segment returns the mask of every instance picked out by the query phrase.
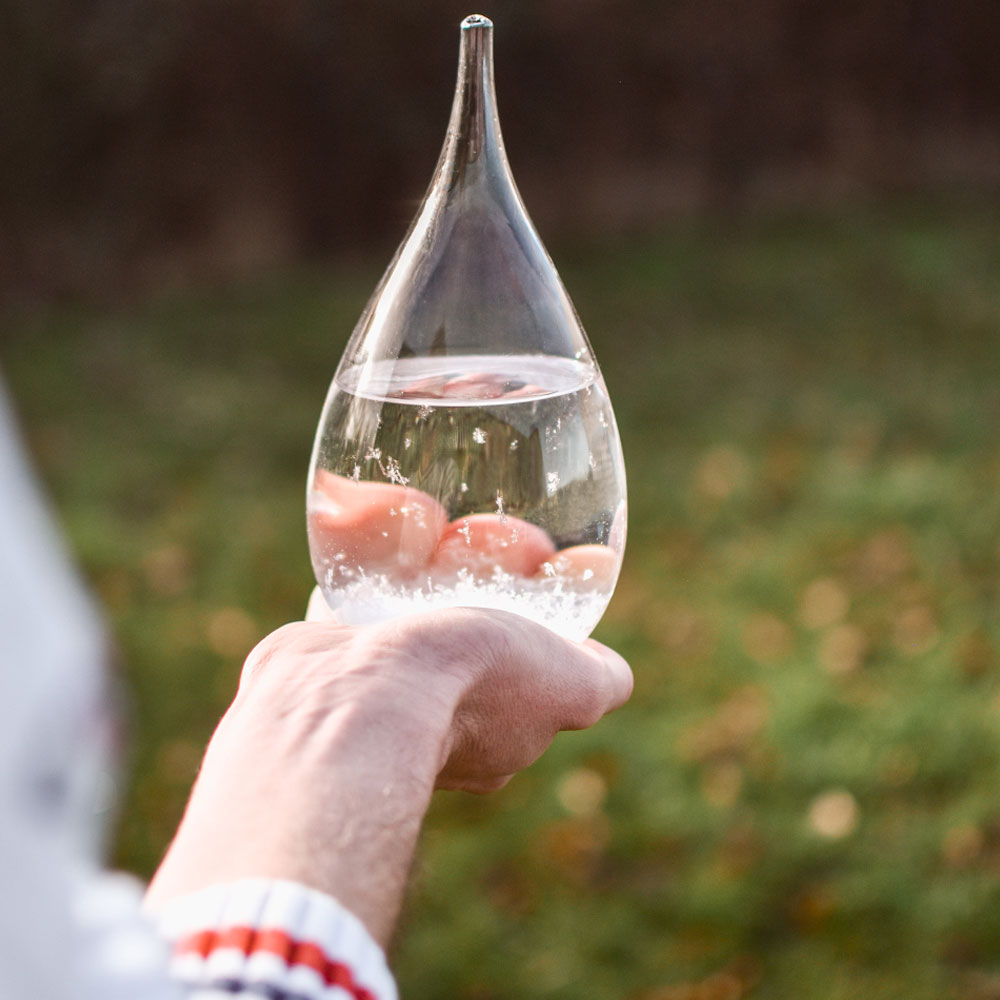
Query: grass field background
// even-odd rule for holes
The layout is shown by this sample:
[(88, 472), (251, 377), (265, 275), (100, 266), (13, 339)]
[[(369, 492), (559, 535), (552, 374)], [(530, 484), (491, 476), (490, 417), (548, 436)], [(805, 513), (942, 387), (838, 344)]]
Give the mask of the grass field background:
[[(630, 484), (629, 545), (619, 589), (596, 635), (628, 656), (637, 676), (633, 702), (589, 732), (561, 736), (546, 757), (495, 797), (441, 795), (432, 810), (393, 961), (408, 1000), (739, 1000), (924, 1000), (1000, 998), (1000, 229), (996, 204), (957, 208), (913, 208), (686, 226), (640, 243), (552, 249), (600, 359), (621, 426)], [(120, 310), (56, 307), (9, 327), (0, 357), (31, 446), (77, 556), (108, 610), (126, 680), (132, 735), (116, 861), (148, 876), (177, 822), (205, 740), (232, 693), (243, 656), (265, 631), (301, 614), (311, 581), (304, 531), (304, 481), (314, 427), (342, 347), (385, 261), (364, 260), (284, 274), (248, 287), (173, 295)]]

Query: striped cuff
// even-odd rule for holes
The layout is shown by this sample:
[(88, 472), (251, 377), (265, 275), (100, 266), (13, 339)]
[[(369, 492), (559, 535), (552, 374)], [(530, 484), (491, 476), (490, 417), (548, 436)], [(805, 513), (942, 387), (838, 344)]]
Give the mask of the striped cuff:
[(275, 1000), (397, 1000), (398, 993), (383, 952), (360, 921), (332, 897), (294, 882), (264, 879), (254, 879), (218, 884), (169, 902), (156, 914), (161, 932), (174, 948), (170, 974), (189, 988), (191, 1000), (233, 1000), (234, 996), (247, 995)]

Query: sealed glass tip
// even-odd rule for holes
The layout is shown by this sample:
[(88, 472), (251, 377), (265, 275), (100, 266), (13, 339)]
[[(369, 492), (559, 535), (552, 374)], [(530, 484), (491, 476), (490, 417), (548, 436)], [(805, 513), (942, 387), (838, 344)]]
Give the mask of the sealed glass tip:
[(488, 18), (482, 15), (474, 14), (465, 18), (461, 24), (461, 29), (482, 28), (493, 28), (493, 22)]

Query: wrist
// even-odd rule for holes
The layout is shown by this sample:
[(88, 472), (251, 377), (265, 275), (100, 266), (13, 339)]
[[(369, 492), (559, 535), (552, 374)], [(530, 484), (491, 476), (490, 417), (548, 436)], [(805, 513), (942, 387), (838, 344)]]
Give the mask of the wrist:
[[(380, 942), (385, 943), (401, 899), (412, 854), (437, 776), (448, 751), (448, 730), (462, 686), (446, 672), (436, 679), (387, 639), (372, 650), (340, 649), (333, 669), (316, 670), (301, 657), (273, 655), (251, 663), (238, 694), (212, 738), (178, 834), (150, 890), (153, 905), (216, 882), (252, 877), (290, 879), (333, 896), (357, 914)], [(308, 632), (290, 637), (295, 643)]]

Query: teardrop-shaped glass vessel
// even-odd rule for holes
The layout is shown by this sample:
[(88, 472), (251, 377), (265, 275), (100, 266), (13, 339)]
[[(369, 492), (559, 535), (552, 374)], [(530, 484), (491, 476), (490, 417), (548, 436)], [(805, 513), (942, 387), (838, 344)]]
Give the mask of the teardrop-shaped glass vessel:
[(588, 636), (607, 606), (621, 566), (626, 522), (625, 476), (617, 428), (602, 376), (571, 302), (522, 204), (509, 169), (498, 122), (493, 77), (492, 22), (475, 14), (462, 21), (457, 87), (447, 135), (434, 176), (414, 223), (357, 324), (336, 372), (320, 421), (309, 471), (307, 520), (313, 569), (328, 604), (345, 624), (359, 624), (435, 607), (468, 606), (500, 608), (524, 615), (576, 640)]

